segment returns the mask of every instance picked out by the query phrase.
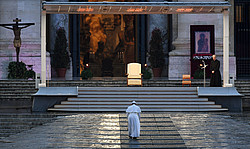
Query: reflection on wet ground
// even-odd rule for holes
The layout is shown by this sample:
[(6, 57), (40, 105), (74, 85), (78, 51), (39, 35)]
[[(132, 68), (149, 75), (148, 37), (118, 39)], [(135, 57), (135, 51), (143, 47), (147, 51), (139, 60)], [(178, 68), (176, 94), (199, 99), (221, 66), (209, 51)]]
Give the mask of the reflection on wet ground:
[(142, 113), (141, 122), (141, 136), (136, 139), (131, 139), (128, 137), (127, 126), (127, 118), (125, 113), (80, 113), (76, 114), (68, 113), (63, 116), (58, 116), (54, 121), (8, 137), (0, 139), (0, 148), (7, 149), (13, 148), (18, 149), (32, 149), (55, 148), (212, 148), (241, 148), (239, 149), (250, 148), (250, 112), (238, 113), (230, 113), (226, 112), (220, 113), (215, 113), (171, 112), (167, 112), (165, 113)]
[(121, 147), (124, 148), (186, 148), (184, 142), (181, 137), (170, 118), (169, 115), (151, 114), (142, 114), (141, 121), (141, 135), (137, 140), (129, 139), (128, 135), (127, 126), (127, 118), (125, 114), (120, 114), (121, 142)]
[(243, 148), (250, 148), (250, 141), (249, 143), (250, 135), (250, 131), (249, 133), (250, 127), (249, 123), (250, 121), (250, 112), (238, 113), (229, 113), (225, 112), (223, 113), (178, 113), (170, 114), (171, 118), (182, 137), (185, 142), (186, 146), (192, 148), (231, 148), (233, 149), (238, 148), (242, 149)]

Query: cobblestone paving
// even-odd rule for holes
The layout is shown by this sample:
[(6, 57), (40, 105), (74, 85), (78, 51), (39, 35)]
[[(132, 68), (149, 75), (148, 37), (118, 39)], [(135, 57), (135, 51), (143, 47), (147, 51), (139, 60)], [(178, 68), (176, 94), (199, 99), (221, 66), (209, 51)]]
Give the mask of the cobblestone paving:
[(175, 125), (188, 148), (218, 148), (239, 149), (250, 149), (250, 113), (244, 112), (246, 113), (228, 113), (180, 113), (170, 114), (171, 119)]
[(141, 122), (141, 137), (135, 140), (129, 139), (127, 129), (127, 119), (125, 113), (99, 113), (69, 114), (66, 116), (58, 116), (54, 121), (8, 137), (0, 139), (0, 149), (38, 149), (61, 148), (215, 148), (250, 149), (250, 113), (190, 113), (176, 112), (178, 113), (142, 113)]

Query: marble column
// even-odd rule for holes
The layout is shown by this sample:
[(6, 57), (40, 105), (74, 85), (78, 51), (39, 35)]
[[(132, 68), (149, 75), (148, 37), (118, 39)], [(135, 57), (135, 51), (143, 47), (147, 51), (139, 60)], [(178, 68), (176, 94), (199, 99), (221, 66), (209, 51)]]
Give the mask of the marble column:
[(43, 11), (41, 13), (41, 84), (39, 84), (39, 87), (46, 87), (46, 13), (47, 12)]
[(227, 87), (229, 83), (229, 12), (228, 10), (224, 10), (223, 15), (223, 87)]

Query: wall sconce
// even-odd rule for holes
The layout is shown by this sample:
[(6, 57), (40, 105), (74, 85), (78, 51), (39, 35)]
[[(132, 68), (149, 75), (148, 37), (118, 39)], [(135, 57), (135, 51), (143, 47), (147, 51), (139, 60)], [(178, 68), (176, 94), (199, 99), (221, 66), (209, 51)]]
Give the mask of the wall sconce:
[(140, 8), (133, 8), (131, 7), (125, 11), (130, 12), (143, 12), (144, 9), (142, 7)]
[(193, 10), (193, 8), (180, 8), (175, 10), (177, 11), (175, 12), (192, 12)]
[(94, 9), (90, 7), (85, 8), (81, 8), (81, 7), (76, 10), (79, 12), (93, 12), (94, 10)]

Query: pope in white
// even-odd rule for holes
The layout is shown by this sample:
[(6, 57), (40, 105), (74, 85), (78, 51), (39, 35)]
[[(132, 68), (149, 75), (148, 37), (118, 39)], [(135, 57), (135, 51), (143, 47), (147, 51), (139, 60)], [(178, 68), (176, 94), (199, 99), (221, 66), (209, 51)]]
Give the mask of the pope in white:
[(139, 106), (137, 106), (135, 101), (133, 101), (131, 106), (128, 107), (126, 111), (128, 119), (128, 127), (129, 137), (132, 138), (136, 138), (140, 136), (140, 116), (141, 110)]

